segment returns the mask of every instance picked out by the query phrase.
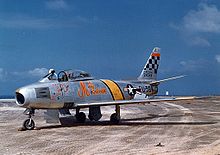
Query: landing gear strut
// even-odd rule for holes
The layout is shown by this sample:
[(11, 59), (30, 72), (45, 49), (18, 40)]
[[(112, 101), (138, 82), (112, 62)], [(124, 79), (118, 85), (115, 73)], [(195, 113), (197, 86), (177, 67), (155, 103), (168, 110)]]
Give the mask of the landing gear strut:
[(110, 121), (115, 124), (118, 124), (120, 121), (120, 107), (121, 106), (117, 105), (115, 107), (115, 113), (112, 114), (110, 118)]
[(28, 115), (28, 119), (26, 119), (23, 123), (23, 129), (28, 130), (33, 130), (35, 127), (35, 123), (31, 117), (34, 116), (35, 110), (36, 109), (26, 109), (24, 112), (25, 115)]
[(84, 112), (79, 112), (80, 109), (78, 107), (76, 110), (76, 116), (75, 114), (76, 120), (80, 123), (84, 123), (86, 119), (86, 116)]

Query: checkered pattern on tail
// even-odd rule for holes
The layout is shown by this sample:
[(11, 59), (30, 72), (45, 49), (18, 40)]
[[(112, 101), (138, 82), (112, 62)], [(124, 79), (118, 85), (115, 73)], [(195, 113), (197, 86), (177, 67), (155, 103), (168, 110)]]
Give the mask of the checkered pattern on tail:
[(147, 61), (147, 62), (144, 67), (144, 68), (141, 73), (139, 77), (138, 76), (138, 80), (145, 81), (151, 81), (156, 80), (157, 73), (159, 65), (160, 57), (159, 49), (160, 51), (160, 49), (156, 47), (157, 48), (154, 48), (150, 56)]
[(157, 73), (157, 69), (158, 71), (160, 57), (158, 56), (151, 56), (144, 68), (145, 72), (147, 70), (152, 70), (156, 75)]

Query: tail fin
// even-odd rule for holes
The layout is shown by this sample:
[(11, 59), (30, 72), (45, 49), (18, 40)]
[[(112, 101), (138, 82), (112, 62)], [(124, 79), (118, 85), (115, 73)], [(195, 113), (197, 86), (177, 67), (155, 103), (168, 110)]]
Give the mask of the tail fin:
[(159, 50), (160, 52), (160, 48), (156, 47), (155, 47), (152, 52), (145, 65), (144, 68), (141, 73), (139, 77), (138, 78), (139, 81), (155, 81), (157, 77), (157, 72), (159, 65), (160, 55)]

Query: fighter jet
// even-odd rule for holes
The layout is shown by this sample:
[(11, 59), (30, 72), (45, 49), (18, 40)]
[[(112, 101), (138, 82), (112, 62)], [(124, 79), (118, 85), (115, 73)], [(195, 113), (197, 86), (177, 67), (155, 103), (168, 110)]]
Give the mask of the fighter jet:
[(124, 80), (118, 81), (106, 79), (95, 79), (87, 72), (76, 70), (65, 70), (61, 71), (57, 74), (52, 68), (47, 75), (42, 78), (39, 82), (25, 86), (16, 90), (16, 101), (17, 105), (26, 109), (24, 113), (28, 115), (28, 119), (24, 120), (23, 127), (24, 129), (31, 130), (35, 128), (35, 123), (32, 118), (35, 112), (35, 109), (58, 109), (60, 115), (64, 116), (71, 115), (69, 109), (76, 109), (75, 117), (77, 121), (82, 123), (86, 121), (86, 116), (84, 112), (80, 111), (83, 108), (89, 108), (89, 113), (88, 118), (94, 121), (98, 121), (102, 116), (100, 106), (108, 106), (115, 105), (115, 112), (110, 117), (110, 121), (114, 123), (119, 123), (120, 119), (120, 105), (133, 104), (168, 101), (187, 100), (195, 99), (195, 97), (157, 97), (158, 89), (158, 85), (162, 82), (181, 78), (184, 76), (178, 76), (161, 80), (157, 80), (157, 75), (160, 59), (160, 48), (155, 47), (152, 52), (139, 76), (138, 76), (136, 80)]

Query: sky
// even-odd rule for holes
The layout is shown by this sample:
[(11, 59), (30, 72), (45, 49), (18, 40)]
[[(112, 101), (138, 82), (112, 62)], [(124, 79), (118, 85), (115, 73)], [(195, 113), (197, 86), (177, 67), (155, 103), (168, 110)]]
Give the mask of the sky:
[(48, 72), (49, 68), (54, 68), (57, 72), (65, 69), (78, 69), (87, 71), (97, 78), (106, 78), (118, 80), (125, 79), (136, 79), (139, 75), (149, 55), (154, 47), (161, 47), (161, 60), (158, 73), (158, 79), (162, 79), (179, 75), (188, 75), (184, 78), (160, 84), (159, 94), (164, 94), (167, 90), (172, 95), (220, 95), (220, 1), (216, 0), (195, 0), (191, 1), (181, 0), (113, 0), (109, 1), (97, 0), (17, 0), (10, 1), (6, 0), (0, 0), (0, 95), (13, 95), (16, 89), (20, 87), (37, 81)]

